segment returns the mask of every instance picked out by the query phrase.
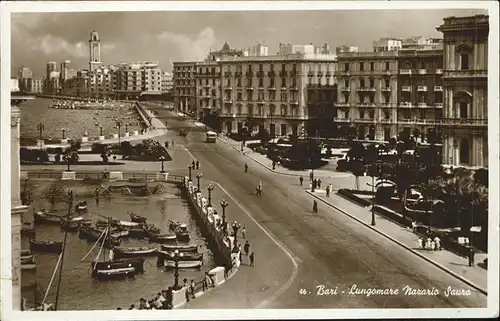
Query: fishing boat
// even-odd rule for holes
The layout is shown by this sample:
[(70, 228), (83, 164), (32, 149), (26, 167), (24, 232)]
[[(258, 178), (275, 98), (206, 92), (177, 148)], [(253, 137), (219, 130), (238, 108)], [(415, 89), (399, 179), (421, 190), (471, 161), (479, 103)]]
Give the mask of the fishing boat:
[(177, 239), (177, 235), (173, 233), (167, 233), (163, 234), (150, 234), (149, 238), (150, 242), (162, 243), (167, 242), (175, 241)]
[(66, 220), (65, 218), (61, 218), (61, 222), (60, 222), (62, 230), (66, 230), (70, 232), (77, 232), (80, 225), (83, 220), (83, 217), (79, 216), (81, 217), (76, 217), (69, 219), (71, 220)]
[(142, 247), (116, 247), (113, 249), (116, 256), (117, 257), (142, 256), (145, 256), (152, 255), (156, 254), (157, 248), (158, 247), (149, 247), (146, 246)]
[(38, 211), (34, 211), (34, 222), (37, 224), (60, 224), (61, 220), (61, 216), (50, 214), (45, 210), (40, 210)]
[(38, 241), (31, 239), (30, 238), (29, 242), (30, 246), (30, 250), (33, 252), (57, 253), (60, 253), (62, 250), (62, 242), (52, 241)]
[(117, 268), (109, 268), (109, 264), (107, 268), (94, 268), (92, 274), (95, 279), (102, 281), (116, 279), (131, 278), (135, 276), (135, 268), (133, 267)]
[(152, 224), (148, 225), (147, 225), (143, 228), (150, 234), (159, 234), (161, 233), (161, 229), (156, 227)]
[(128, 229), (127, 229), (129, 237), (134, 238), (142, 239), (148, 237), (149, 235), (148, 231), (141, 227), (132, 227)]
[(129, 213), (130, 217), (132, 222), (139, 223), (143, 223), (145, 224), (147, 220), (147, 218), (142, 216), (137, 215), (133, 213)]
[(78, 213), (82, 213), (87, 212), (87, 204), (86, 200), (80, 202), (75, 205), (75, 211)]
[(175, 231), (175, 233), (177, 237), (178, 240), (183, 241), (189, 241), (190, 239), (189, 233), (187, 229), (187, 225), (185, 224), (181, 224)]
[(198, 245), (161, 245), (161, 250), (169, 252), (175, 252), (176, 250), (179, 252), (193, 252), (197, 253), (198, 251)]
[(111, 233), (111, 237), (115, 238), (128, 237), (129, 235), (129, 231), (127, 230), (121, 230), (116, 232), (112, 233), (114, 232)]
[[(100, 236), (105, 231), (100, 231), (91, 227), (84, 226), (80, 226), (78, 235), (80, 239), (85, 239), (90, 242), (96, 242), (98, 241)], [(109, 236), (105, 242), (105, 246), (109, 248), (109, 247), (114, 246), (119, 246), (121, 242), (122, 241), (118, 238), (111, 236)]]
[(157, 255), (159, 261), (163, 260), (164, 267), (176, 267), (176, 261), (179, 268), (197, 268), (203, 266), (203, 254), (199, 253), (181, 253), (184, 255), (176, 257), (174, 254), (175, 253), (159, 250)]

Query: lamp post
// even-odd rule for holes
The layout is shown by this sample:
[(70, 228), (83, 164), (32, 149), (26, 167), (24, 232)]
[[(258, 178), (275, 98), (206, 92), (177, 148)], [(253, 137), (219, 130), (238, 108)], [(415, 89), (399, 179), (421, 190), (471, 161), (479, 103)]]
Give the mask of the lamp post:
[(67, 165), (67, 172), (68, 172), (72, 171), (70, 169), (70, 162), (71, 158), (69, 154), (65, 154), (67, 155), (64, 155), (63, 159), (66, 161)]
[(207, 187), (208, 193), (208, 206), (212, 207), (210, 206), (212, 206), (211, 203), (211, 192), (214, 188), (214, 186), (215, 185), (211, 184)]
[(175, 269), (174, 273), (175, 281), (173, 288), (175, 291), (179, 290), (182, 288), (179, 284), (178, 280), (179, 276), (179, 269), (178, 265), (179, 261), (184, 255), (184, 253), (180, 252), (178, 251), (180, 250), (175, 250), (173, 257), (174, 259), (175, 265)]
[(44, 129), (44, 125), (41, 121), (37, 126), (37, 128), (39, 131), (40, 148), (40, 152), (43, 148), (43, 144), (42, 137)]
[(225, 226), (226, 224), (226, 215), (225, 210), (228, 205), (228, 202), (223, 199), (223, 200), (220, 201), (220, 204), (222, 208), (222, 225)]
[(164, 156), (160, 156), (159, 159), (161, 162), (161, 172), (159, 173), (165, 173), (164, 168), (164, 164), (165, 158)]
[(188, 166), (189, 172), (189, 181), (192, 181), (192, 166), (190, 165)]
[(200, 184), (200, 178), (203, 177), (202, 173), (197, 173), (196, 177), (197, 179), (197, 187), (198, 191), (201, 191)]
[(65, 139), (65, 135), (66, 129), (64, 128), (60, 129), (62, 130), (62, 139), (64, 140)]
[(121, 142), (120, 141), (121, 128), (122, 122), (121, 120), (117, 120), (116, 123), (116, 125), (118, 129), (118, 144), (120, 145)]

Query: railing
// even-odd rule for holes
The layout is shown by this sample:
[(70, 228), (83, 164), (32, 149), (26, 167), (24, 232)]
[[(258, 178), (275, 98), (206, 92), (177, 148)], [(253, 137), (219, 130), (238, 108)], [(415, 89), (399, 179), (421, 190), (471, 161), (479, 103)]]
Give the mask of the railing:
[(445, 70), (444, 73), (444, 77), (449, 78), (461, 78), (480, 77), (487, 77), (488, 72), (486, 71), (488, 70)]
[(412, 74), (412, 70), (410, 69), (400, 69), (399, 73), (403, 75), (410, 75)]
[(425, 69), (420, 69), (419, 68), (418, 73), (422, 75), (427, 74), (427, 70)]
[(436, 69), (435, 72), (437, 74), (442, 74), (443, 73), (443, 69)]
[(435, 103), (435, 108), (443, 108), (443, 103)]
[[(149, 181), (157, 179), (157, 173), (128, 172), (122, 172), (122, 176), (124, 181)], [(26, 171), (28, 179), (61, 179), (62, 175), (62, 171)], [(100, 182), (106, 179), (107, 174), (103, 172), (94, 172), (90, 171), (83, 172), (75, 171), (75, 175), (77, 180), (81, 180), (96, 181)], [(184, 180), (184, 176), (178, 175), (169, 174), (167, 178), (167, 182), (174, 183), (182, 183)]]
[(401, 89), (402, 87), (402, 91), (406, 92), (410, 92), (411, 90), (411, 86), (402, 86)]
[(426, 92), (427, 90), (427, 86), (418, 86), (417, 89), (417, 91), (422, 92)]
[(469, 118), (446, 118), (441, 120), (442, 125), (467, 125), (484, 126), (488, 125), (488, 119), (483, 118), (479, 119)]
[(224, 104), (232, 104), (233, 100), (232, 102), (232, 99), (224, 99)]
[(375, 103), (370, 102), (366, 103), (362, 102), (361, 103), (357, 103), (358, 106), (361, 107), (372, 107), (372, 108), (376, 106)]
[(434, 86), (434, 91), (443, 91), (443, 87), (441, 86)]
[(334, 118), (334, 122), (339, 122), (343, 123), (350, 122), (350, 119), (348, 118)]
[[(307, 117), (303, 115), (292, 115), (286, 114), (288, 115), (281, 115), (282, 118), (291, 119), (307, 119)], [(279, 118), (279, 117), (280, 116), (276, 117)]]
[(350, 90), (350, 88), (345, 86), (342, 86), (341, 89), (341, 91), (345, 92), (343, 91), (345, 91), (349, 92)]
[(381, 91), (386, 92), (391, 91), (391, 88), (389, 87), (381, 87)]
[(349, 76), (350, 75), (350, 71), (340, 71), (339, 74), (343, 76)]
[(354, 120), (355, 122), (364, 123), (373, 123), (377, 120), (373, 118), (359, 118)]
[(420, 102), (416, 105), (419, 107), (423, 108), (427, 107), (427, 103), (425, 102)]
[(364, 91), (369, 92), (376, 91), (376, 88), (372, 87), (361, 87), (357, 88), (357, 91)]
[(386, 123), (384, 124), (392, 123), (394, 122), (390, 119), (381, 118), (379, 121), (381, 122), (379, 123)]
[(226, 85), (224, 88), (224, 90), (232, 90), (232, 85)]
[(409, 108), (413, 107), (413, 104), (410, 102), (400, 102), (399, 105), (400, 108)]
[(392, 104), (388, 103), (382, 103), (380, 106), (380, 107), (385, 108), (391, 108), (392, 106)]
[(349, 103), (343, 102), (337, 102), (339, 103), (334, 103), (334, 106), (337, 107), (349, 107), (350, 105)]

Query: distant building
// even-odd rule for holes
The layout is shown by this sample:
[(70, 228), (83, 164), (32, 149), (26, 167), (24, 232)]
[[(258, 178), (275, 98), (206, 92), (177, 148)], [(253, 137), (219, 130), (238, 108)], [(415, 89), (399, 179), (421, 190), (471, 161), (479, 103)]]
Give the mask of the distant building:
[(229, 57), (239, 57), (244, 56), (244, 51), (235, 49), (231, 49), (227, 42), (226, 41), (220, 51), (210, 51), (207, 57), (206, 60), (211, 61), (215, 61), (228, 58)]
[(488, 50), (489, 18), (486, 14), (466, 17), (453, 17), (445, 18), (443, 24), (436, 29), (444, 35), (444, 71), (443, 75), (444, 95), (443, 118), (441, 125), (444, 134), (443, 161), (454, 166), (483, 167), (488, 167)]
[(164, 93), (171, 92), (173, 88), (173, 76), (172, 74), (167, 72), (163, 72), (161, 75), (161, 92)]
[(31, 93), (35, 94), (39, 93), (43, 93), (43, 91), (45, 79), (41, 77), (35, 77), (28, 80), (27, 93)]
[(336, 54), (339, 55), (340, 53), (359, 52), (358, 47), (354, 46), (347, 46), (346, 45), (342, 46), (336, 47)]
[(278, 55), (282, 55), (301, 54), (314, 54), (315, 52), (315, 47), (313, 44), (305, 45), (295, 45), (288, 43), (281, 43), (280, 42), (279, 47)]
[(161, 94), (162, 82), (161, 70), (158, 65), (158, 62), (148, 61), (146, 62), (138, 62), (122, 63), (118, 65), (114, 74), (116, 79), (115, 98), (120, 99), (138, 97), (142, 94)]
[(243, 55), (246, 56), (268, 56), (269, 54), (269, 50), (267, 45), (260, 43), (255, 46), (249, 48), (245, 50)]
[(31, 92), (31, 88), (29, 86), (30, 80), (32, 79), (33, 75), (31, 69), (27, 67), (21, 67), (18, 72), (19, 86), (20, 91), (23, 92)]
[(387, 38), (382, 38), (373, 42), (373, 50), (374, 52), (387, 51), (391, 51), (398, 50), (402, 49), (402, 42), (400, 39), (394, 38), (389, 38), (385, 37)]
[(196, 68), (195, 80), (196, 86), (196, 100), (197, 104), (196, 107), (197, 113), (201, 119), (202, 118), (214, 113), (218, 113), (221, 108), (221, 94), (220, 89), (221, 71), (220, 66), (218, 61), (205, 61), (197, 63)]
[[(173, 62), (173, 85), (174, 107), (177, 111), (196, 115), (197, 113), (196, 84), (197, 62)], [(218, 58), (213, 52), (208, 55), (214, 60)]]
[(18, 78), (11, 78), (11, 92), (18, 92), (20, 91), (19, 80)]

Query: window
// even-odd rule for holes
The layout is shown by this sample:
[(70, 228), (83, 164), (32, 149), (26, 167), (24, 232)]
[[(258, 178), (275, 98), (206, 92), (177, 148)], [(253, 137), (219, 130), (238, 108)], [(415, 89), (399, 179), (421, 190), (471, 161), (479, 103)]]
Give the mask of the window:
[(242, 85), (241, 78), (237, 78), (237, 87), (241, 87)]
[(252, 72), (252, 66), (250, 63), (248, 66), (248, 71), (251, 72)]
[(359, 116), (362, 120), (363, 119), (365, 114), (364, 111), (365, 110), (360, 110), (359, 112)]
[(253, 113), (253, 105), (248, 105), (248, 112), (251, 116)]
[(243, 93), (239, 92), (237, 94), (237, 101), (242, 101), (242, 94)]
[(270, 101), (275, 101), (276, 96), (276, 92), (274, 91), (270, 91), (269, 93), (269, 97)]
[(216, 80), (214, 79), (212, 79), (212, 85), (215, 86), (216, 84)]
[(281, 93), (281, 101), (287, 101), (287, 93)]
[(259, 87), (263, 87), (263, 78), (259, 78)]
[(282, 78), (281, 81), (281, 86), (282, 88), (286, 88), (286, 78)]
[(259, 90), (258, 97), (259, 101), (263, 101), (264, 99), (264, 92), (260, 91)]
[(374, 62), (370, 62), (370, 70), (373, 71), (374, 71)]
[(360, 79), (360, 88), (364, 88), (365, 86), (365, 80), (364, 79)]
[(389, 94), (385, 94), (387, 95), (384, 95), (384, 100), (385, 104), (389, 104), (390, 102), (390, 98)]
[(282, 124), (280, 125), (281, 127), (281, 135), (284, 136), (286, 135), (286, 124)]
[(390, 80), (389, 79), (385, 79), (385, 88), (389, 88), (390, 86)]
[(461, 53), (463, 54), (460, 54), (460, 70), (469, 70), (469, 54), (465, 53)]
[(420, 110), (420, 116), (419, 114), (420, 118), (421, 119), (425, 119), (426, 118), (426, 114), (425, 110)]
[(247, 78), (247, 87), (252, 87), (252, 82), (253, 84), (252, 78)]
[(292, 85), (293, 87), (297, 87), (297, 79), (296, 78), (292, 78)]
[(295, 64), (292, 65), (292, 69), (295, 73), (297, 69), (297, 65)]
[(349, 81), (350, 80), (346, 79), (345, 78), (344, 83), (345, 88), (348, 88), (349, 86)]
[(348, 72), (349, 70), (349, 63), (345, 63), (344, 66), (344, 70)]
[(468, 110), (468, 103), (466, 102), (460, 102), (459, 109), (460, 107), (459, 113), (460, 111), (459, 118), (467, 118)]
[(375, 87), (374, 83), (374, 79), (370, 79), (369, 81), (370, 85), (370, 89), (371, 88)]
[(360, 71), (364, 71), (364, 64), (362, 61), (360, 64)]
[(283, 105), (281, 107), (281, 115), (283, 116), (287, 115), (287, 106)]
[(247, 99), (249, 100), (253, 100), (253, 91), (247, 91)]
[(270, 78), (270, 87), (274, 88), (275, 86), (275, 79), (274, 78)]
[(369, 113), (369, 117), (370, 119), (374, 119), (374, 111), (370, 111)]
[(259, 71), (261, 71), (262, 73), (263, 69), (263, 64), (259, 64)]
[(345, 103), (349, 103), (349, 94), (348, 93), (344, 93), (344, 101)]
[(384, 119), (390, 119), (390, 113), (387, 111), (385, 111), (384, 114)]
[(282, 71), (284, 72), (286, 68), (286, 65), (284, 64), (282, 64)]

